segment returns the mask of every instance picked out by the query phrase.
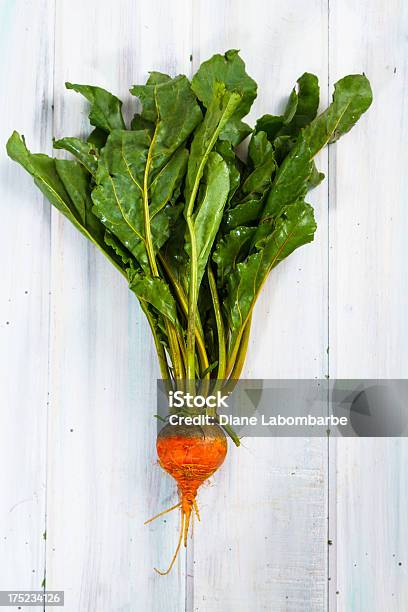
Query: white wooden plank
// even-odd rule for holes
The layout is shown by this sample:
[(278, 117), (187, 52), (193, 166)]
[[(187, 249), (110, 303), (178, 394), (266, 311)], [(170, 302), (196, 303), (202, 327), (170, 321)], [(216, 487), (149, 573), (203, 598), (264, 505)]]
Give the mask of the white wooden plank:
[[(386, 5), (379, 0), (356, 3), (347, 0), (332, 2), (330, 23), (331, 77), (333, 81), (347, 73), (364, 71), (371, 80), (374, 93), (374, 103), (368, 114), (338, 147), (331, 159), (331, 174), (334, 178), (331, 187), (330, 243), (331, 247), (330, 282), (330, 351), (331, 375), (337, 377), (407, 377), (408, 333), (407, 309), (408, 279), (406, 274), (408, 217), (406, 207), (408, 187), (406, 173), (408, 159), (406, 109), (407, 97), (407, 75), (406, 71), (408, 14), (406, 3), (393, 0)], [(338, 611), (361, 610), (404, 610), (408, 608), (407, 512), (408, 508), (408, 446), (405, 440), (379, 439), (342, 439), (337, 443), (337, 532), (331, 535), (337, 546), (337, 580), (331, 583)]]
[(0, 526), (0, 556), (1, 560), (0, 589), (40, 589), (44, 574), (44, 551), (46, 464), (45, 460), (48, 368), (49, 304), (49, 208), (27, 174), (6, 156), (5, 143), (14, 128), (25, 134), (29, 145), (34, 150), (46, 149), (50, 139), (52, 122), (53, 18), (53, 1), (15, 3), (9, 0), (0, 2), (0, 18), (1, 28), (0, 47), (2, 58), (0, 76), (2, 85), (0, 138), (2, 145), (0, 149), (1, 191), (0, 203), (3, 232), (1, 241), (2, 281), (0, 308), (0, 387), (1, 417), (0, 440)]
[[(52, 388), (49, 428), (49, 466), (47, 584), (51, 588), (65, 588), (68, 610), (158, 610), (179, 611), (185, 603), (185, 569), (182, 561), (166, 579), (154, 574), (153, 567), (167, 564), (174, 551), (177, 534), (176, 518), (145, 528), (144, 520), (169, 505), (176, 496), (175, 486), (156, 465), (155, 442), (155, 381), (159, 373), (149, 331), (136, 302), (119, 276), (64, 220), (56, 215), (53, 219), (53, 313), (51, 370)], [(55, 113), (55, 136), (82, 133), (85, 123), (81, 116), (85, 106), (75, 94), (63, 91), (64, 80), (99, 84), (127, 99), (125, 110), (129, 117), (135, 102), (127, 91), (134, 82), (144, 82), (148, 70), (188, 71), (190, 66), (191, 15), (188, 2), (164, 5), (158, 2), (82, 2), (69, 0), (58, 3), (56, 24)]]
[[(194, 610), (201, 612), (263, 610), (315, 610), (326, 610), (326, 531), (327, 442), (317, 439), (247, 439), (239, 450), (231, 446), (226, 464), (213, 480), (215, 484), (200, 491), (199, 502), (202, 512), (202, 522), (196, 529), (194, 541)], [(327, 7), (325, 2), (298, 2), (294, 4), (280, 2), (204, 1), (194, 13), (194, 67), (215, 52), (223, 52), (229, 48), (240, 48), (249, 72), (259, 84), (258, 98), (251, 114), (252, 121), (263, 113), (281, 111), (284, 100), (298, 77), (306, 70), (317, 73), (322, 81), (322, 103), (326, 103), (327, 63)], [(255, 312), (251, 343), (244, 375), (249, 378), (305, 378), (322, 377), (327, 371), (327, 276), (327, 186), (323, 185), (309, 196), (315, 206), (319, 229), (315, 243), (300, 250), (274, 272), (263, 292)], [(325, 172), (326, 158), (324, 153), (319, 160), (319, 165)]]

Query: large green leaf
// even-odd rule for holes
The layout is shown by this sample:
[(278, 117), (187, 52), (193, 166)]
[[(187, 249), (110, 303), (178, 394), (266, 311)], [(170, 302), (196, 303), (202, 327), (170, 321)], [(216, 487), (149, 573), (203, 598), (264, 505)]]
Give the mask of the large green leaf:
[(88, 174), (77, 162), (66, 160), (56, 160), (43, 154), (33, 154), (27, 149), (24, 139), (15, 131), (7, 142), (7, 151), (9, 156), (25, 168), (33, 178), (35, 183), (47, 198), (79, 231), (100, 248), (116, 267), (124, 268), (122, 263), (115, 253), (104, 241), (104, 228), (92, 213), (90, 203)]
[[(230, 187), (228, 166), (220, 155), (213, 151), (209, 156), (202, 183), (198, 209), (194, 217), (194, 224), (197, 248), (198, 284), (199, 286), (203, 276), (212, 246), (220, 225), (224, 209), (228, 196)], [(189, 244), (187, 241), (187, 248)]]
[(101, 129), (106, 132), (110, 132), (114, 129), (124, 129), (125, 126), (121, 111), (122, 103), (117, 97), (100, 87), (88, 85), (74, 84), (67, 82), (65, 88), (71, 89), (83, 95), (90, 103), (90, 107), (89, 118), (91, 125)]
[(110, 135), (102, 152), (96, 177), (97, 185), (91, 194), (94, 205), (94, 212), (109, 231), (117, 237), (120, 241), (133, 255), (143, 267), (147, 269), (147, 256), (144, 244), (143, 188), (143, 176), (149, 143), (149, 138), (145, 132), (128, 132), (120, 130), (114, 130)]
[(338, 81), (334, 86), (333, 100), (328, 109), (307, 126), (304, 131), (304, 136), (309, 142), (312, 158), (328, 143), (333, 143), (352, 128), (361, 116), (370, 106), (372, 102), (372, 92), (369, 81), (365, 75), (356, 74), (347, 76)]
[(190, 147), (190, 153), (186, 180), (185, 197), (187, 209), (190, 205), (192, 197), (195, 200), (198, 189), (209, 155), (213, 149), (218, 139), (221, 132), (234, 113), (241, 100), (241, 96), (233, 92), (228, 92), (222, 83), (215, 83), (213, 89), (211, 102), (209, 104), (203, 121), (196, 131)]
[(147, 242), (151, 234), (152, 245), (156, 251), (162, 246), (169, 236), (169, 222), (171, 216), (166, 208), (167, 204), (173, 204), (173, 195), (179, 188), (186, 169), (188, 152), (182, 145), (194, 130), (202, 115), (187, 79), (183, 77), (176, 77), (154, 86), (153, 91), (157, 116), (157, 121), (153, 135), (149, 129), (135, 131), (115, 130), (111, 133), (102, 152), (97, 175), (98, 187), (92, 192), (95, 210), (102, 222), (126, 247), (135, 257), (146, 273), (150, 271)]
[[(166, 164), (172, 155), (187, 139), (202, 119), (202, 114), (187, 78), (182, 75), (147, 87), (153, 87), (154, 102), (156, 117), (156, 124), (147, 161), (149, 165), (148, 172), (154, 175)], [(140, 96), (139, 87), (134, 86), (131, 91)]]
[(146, 221), (144, 213), (144, 199), (147, 198), (149, 217), (148, 221), (154, 245), (156, 252), (168, 238), (171, 213), (166, 208), (170, 201), (174, 192), (180, 185), (187, 162), (187, 152), (182, 148), (176, 151), (167, 163), (153, 179), (147, 173), (148, 158), (152, 150), (151, 140), (147, 131), (131, 131), (115, 130), (110, 135), (102, 152), (97, 175), (97, 185), (92, 194), (95, 212), (101, 221), (122, 243), (133, 255), (146, 272), (150, 270), (146, 247)]
[(257, 90), (257, 83), (245, 72), (245, 66), (237, 50), (229, 50), (223, 55), (217, 54), (202, 64), (192, 80), (192, 89), (205, 107), (209, 108), (213, 101), (213, 92), (217, 83), (223, 83), (227, 92), (239, 92), (241, 99), (228, 123), (224, 125), (220, 136), (221, 140), (228, 140), (234, 145), (239, 144), (252, 130), (245, 124), (241, 120), (249, 111), (256, 96)]
[(21, 164), (32, 176), (36, 184), (53, 205), (61, 211), (80, 231), (84, 233), (84, 223), (83, 219), (85, 215), (84, 211), (78, 201), (77, 203), (78, 208), (73, 204), (57, 171), (56, 166), (56, 160), (43, 154), (32, 154), (27, 148), (24, 139), (16, 132), (14, 132), (7, 143), (7, 151), (9, 156), (14, 160)]
[(268, 235), (273, 224), (273, 220), (285, 206), (304, 197), (311, 183), (316, 184), (321, 177), (317, 175), (312, 161), (314, 156), (327, 144), (336, 140), (351, 128), (370, 105), (372, 100), (371, 88), (367, 79), (364, 75), (351, 75), (337, 82), (334, 89), (333, 101), (326, 111), (321, 114), (302, 130), (295, 145), (281, 165), (273, 183), (265, 205), (260, 225), (255, 237), (256, 242)]
[(264, 241), (261, 248), (248, 257), (244, 262), (238, 263), (235, 270), (228, 275), (226, 298), (224, 302), (230, 329), (229, 348), (230, 357), (236, 352), (242, 333), (251, 313), (258, 295), (270, 271), (297, 248), (313, 240), (316, 224), (314, 219), (312, 207), (304, 202), (299, 203), (285, 207), (275, 224), (274, 230)]

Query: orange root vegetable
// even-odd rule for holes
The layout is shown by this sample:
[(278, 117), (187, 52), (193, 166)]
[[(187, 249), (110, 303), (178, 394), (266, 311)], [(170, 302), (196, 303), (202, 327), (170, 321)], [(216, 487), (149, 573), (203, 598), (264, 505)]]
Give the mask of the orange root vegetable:
[(180, 502), (151, 519), (147, 523), (177, 508), (181, 508), (181, 523), (179, 539), (175, 553), (169, 567), (165, 572), (155, 569), (161, 575), (167, 575), (173, 567), (182, 543), (186, 548), (192, 510), (196, 513), (197, 519), (200, 520), (196, 498), (198, 488), (220, 467), (224, 460), (227, 452), (227, 440), (221, 428), (217, 425), (194, 426), (172, 425), (167, 424), (160, 432), (157, 438), (157, 451), (160, 465), (166, 471), (177, 481), (180, 497)]

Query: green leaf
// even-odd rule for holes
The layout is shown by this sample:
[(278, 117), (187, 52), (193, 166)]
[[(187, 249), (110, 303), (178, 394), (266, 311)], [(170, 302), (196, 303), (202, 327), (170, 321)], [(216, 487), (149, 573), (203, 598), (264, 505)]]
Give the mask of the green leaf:
[(108, 134), (103, 130), (100, 128), (95, 128), (90, 134), (87, 139), (87, 142), (95, 147), (99, 150), (104, 146), (105, 146)]
[(278, 216), (284, 207), (304, 197), (307, 191), (308, 182), (312, 172), (311, 151), (307, 141), (302, 134), (296, 146), (284, 160), (277, 173), (268, 197), (263, 214), (262, 223), (270, 223), (272, 218)]
[[(153, 92), (157, 121), (149, 153), (149, 172), (156, 173), (164, 166), (172, 155), (188, 138), (202, 119), (202, 114), (187, 78), (182, 75), (153, 86)], [(134, 86), (131, 90), (133, 93), (138, 86)]]
[(223, 129), (220, 135), (220, 140), (227, 140), (234, 145), (239, 144), (252, 130), (240, 121), (249, 111), (256, 96), (257, 90), (257, 85), (253, 79), (247, 75), (244, 64), (237, 50), (229, 50), (223, 55), (217, 54), (202, 64), (192, 80), (192, 89), (205, 107), (209, 108), (213, 101), (213, 92), (217, 83), (223, 83), (226, 91), (239, 93), (241, 98), (240, 102), (237, 106), (233, 115)]
[(344, 133), (350, 130), (362, 114), (370, 106), (372, 99), (371, 89), (367, 78), (362, 75), (351, 75), (337, 82), (334, 89), (333, 101), (326, 111), (321, 114), (302, 130), (297, 142), (281, 165), (273, 183), (265, 205), (260, 226), (255, 237), (256, 242), (267, 235), (270, 231), (273, 220), (285, 206), (304, 197), (310, 185), (316, 184), (320, 177), (316, 175), (312, 159), (325, 145), (336, 140)]
[(245, 194), (259, 194), (263, 195), (271, 183), (271, 178), (276, 166), (275, 161), (274, 154), (272, 146), (268, 140), (265, 132), (259, 132), (252, 136), (249, 146), (248, 154), (252, 171), (246, 179), (242, 186), (242, 192)]
[(372, 93), (369, 81), (365, 76), (357, 74), (344, 77), (334, 85), (333, 101), (326, 111), (319, 116), (309, 125), (304, 129), (304, 136), (309, 142), (312, 158), (327, 144), (337, 141), (342, 135), (346, 133), (353, 127), (360, 117), (370, 106), (372, 102)]
[(188, 158), (188, 151), (184, 147), (180, 147), (169, 160), (152, 181), (150, 185), (150, 214), (153, 218), (171, 199), (175, 191), (179, 188), (184, 177), (187, 166)]
[(225, 205), (228, 197), (230, 185), (229, 180), (229, 173), (227, 165), (220, 155), (213, 151), (209, 156), (208, 161), (203, 179), (198, 210), (194, 217), (194, 224), (197, 248), (198, 286), (199, 286), (205, 270), (211, 249), (220, 225)]
[(210, 153), (214, 147), (218, 139), (221, 132), (234, 113), (241, 100), (241, 96), (236, 93), (231, 93), (226, 90), (224, 85), (220, 83), (215, 83), (211, 100), (203, 121), (196, 131), (193, 138), (190, 148), (190, 154), (186, 179), (185, 198), (187, 207), (194, 203), (195, 197)]
[(56, 171), (64, 186), (75, 208), (79, 215), (82, 226), (86, 226), (88, 213), (93, 216), (91, 210), (92, 205), (90, 197), (89, 184), (89, 174), (81, 165), (74, 161), (70, 160), (55, 159), (55, 165)]
[(259, 250), (248, 257), (246, 261), (237, 264), (235, 271), (228, 276), (227, 285), (227, 294), (224, 302), (230, 327), (229, 355), (233, 355), (236, 351), (244, 328), (253, 308), (258, 295), (270, 271), (297, 248), (313, 240), (314, 233), (316, 229), (312, 207), (304, 202), (300, 202), (284, 208), (276, 222), (273, 232), (265, 238)]
[(142, 112), (135, 116), (146, 122), (153, 124), (157, 121), (157, 112), (155, 94), (158, 86), (165, 84), (171, 81), (171, 77), (166, 74), (158, 72), (151, 72), (149, 77), (145, 85), (135, 85), (129, 90), (134, 96), (138, 97), (142, 105)]
[(135, 131), (114, 130), (108, 138), (100, 159), (96, 178), (98, 185), (92, 195), (96, 213), (105, 225), (133, 255), (146, 273), (151, 271), (148, 253), (148, 241), (151, 234), (151, 248), (157, 251), (168, 238), (170, 215), (165, 206), (172, 204), (173, 195), (179, 188), (186, 169), (188, 153), (182, 145), (194, 130), (202, 115), (186, 77), (176, 77), (153, 87), (157, 114), (157, 123), (153, 135), (146, 129)]
[(295, 115), (297, 109), (298, 103), (298, 97), (295, 87), (291, 93), (284, 113), (282, 119), (283, 124), (286, 125), (290, 124)]
[(168, 286), (162, 279), (145, 274), (142, 274), (135, 270), (130, 269), (128, 272), (129, 287), (139, 299), (150, 304), (162, 315), (175, 325), (178, 325), (176, 310), (176, 304)]
[(227, 210), (224, 216), (223, 222), (225, 229), (230, 230), (256, 221), (261, 215), (263, 208), (263, 201), (260, 197), (259, 199), (250, 197), (250, 198), (244, 200), (233, 207)]
[(240, 260), (240, 256), (245, 245), (250, 244), (256, 228), (254, 227), (237, 227), (217, 242), (216, 248), (213, 254), (213, 259), (217, 265), (217, 272), (219, 283), (222, 286), (230, 273), (235, 269), (236, 265)]
[(69, 160), (56, 160), (43, 154), (33, 154), (27, 149), (24, 139), (15, 131), (7, 142), (7, 151), (9, 156), (20, 164), (34, 178), (34, 182), (51, 203), (84, 235), (104, 252), (116, 267), (123, 269), (116, 255), (103, 241), (104, 229), (90, 209), (89, 188), (86, 171), (76, 162)]
[(90, 107), (89, 118), (91, 125), (101, 129), (106, 132), (110, 132), (114, 129), (124, 129), (125, 126), (121, 111), (122, 103), (118, 98), (102, 88), (96, 86), (75, 84), (66, 82), (66, 88), (71, 89), (83, 95), (90, 103)]
[[(149, 209), (149, 221), (153, 245), (156, 251), (162, 246), (169, 236), (169, 223), (172, 215), (166, 208), (175, 192), (178, 188), (184, 175), (187, 162), (187, 151), (183, 148), (177, 149), (153, 178), (149, 173), (149, 160), (155, 156), (157, 149), (146, 130), (136, 131), (115, 130), (110, 135), (102, 152), (96, 177), (97, 185), (92, 194), (95, 212), (101, 221), (121, 242), (132, 254), (146, 273), (150, 271), (146, 245), (146, 220), (144, 216), (144, 199), (147, 198)], [(168, 153), (172, 154), (172, 147), (169, 140)]]
[(319, 103), (319, 86), (317, 77), (309, 73), (304, 73), (297, 81), (297, 88), (295, 87), (290, 96), (287, 107), (283, 116), (283, 124), (277, 136), (288, 135), (296, 137), (302, 128), (309, 124), (316, 116)]
[(268, 138), (272, 144), (277, 136), (283, 125), (283, 116), (278, 116), (267, 114), (257, 120), (255, 130), (256, 133), (262, 131), (266, 133)]
[(297, 137), (301, 129), (307, 125), (315, 118), (319, 103), (319, 89), (318, 80), (315, 75), (308, 73), (304, 73), (297, 81), (297, 86), (292, 90), (285, 110), (282, 116), (265, 115), (259, 119), (256, 124), (255, 132), (264, 131), (267, 135), (270, 142), (275, 144), (275, 140), (280, 137), (285, 136)]
[(312, 172), (309, 179), (308, 186), (308, 190), (312, 189), (316, 187), (323, 181), (325, 177), (324, 173), (320, 172), (317, 168), (314, 162), (312, 162)]
[[(197, 130), (191, 143), (185, 190), (185, 216), (188, 230), (186, 248), (190, 250), (188, 282), (188, 300), (189, 304), (186, 345), (187, 352), (186, 367), (186, 378), (191, 381), (195, 376), (196, 367), (195, 356), (195, 328), (197, 319), (200, 282), (204, 272), (202, 267), (203, 253), (208, 260), (207, 245), (211, 248), (215, 235), (210, 237), (210, 241), (196, 236), (197, 228), (202, 224), (196, 225), (196, 200), (204, 170), (214, 147), (223, 128), (231, 117), (241, 101), (241, 96), (236, 93), (227, 92), (224, 85), (220, 83), (215, 83), (211, 95), (211, 100), (203, 121)], [(222, 208), (224, 207), (229, 194), (230, 185), (228, 177), (228, 186)], [(215, 153), (224, 166), (228, 176), (228, 167), (221, 157)], [(217, 232), (222, 216), (222, 210), (220, 210), (220, 217), (217, 221)], [(206, 185), (210, 186), (210, 180)]]
[(100, 158), (96, 177), (97, 185), (92, 194), (95, 213), (108, 230), (116, 236), (120, 241), (132, 254), (147, 271), (147, 256), (144, 243), (143, 190), (143, 177), (149, 142), (146, 132), (128, 132), (120, 130), (114, 130), (110, 135)]
[(130, 253), (114, 235), (107, 230), (106, 229), (104, 237), (105, 244), (112, 248), (115, 253), (119, 256), (126, 268), (130, 267), (133, 268), (134, 266), (134, 259)]
[(221, 156), (227, 164), (229, 172), (230, 185), (230, 189), (228, 197), (228, 202), (230, 201), (236, 192), (239, 187), (241, 178), (236, 155), (233, 148), (231, 144), (226, 141), (218, 141), (215, 146), (214, 150), (221, 155)]
[(297, 104), (295, 112), (289, 123), (290, 127), (290, 134), (296, 136), (302, 128), (309, 124), (316, 116), (319, 104), (319, 98), (320, 96), (318, 78), (314, 75), (310, 73), (304, 73), (297, 81), (298, 90), (297, 95)]
[(67, 137), (54, 141), (53, 146), (57, 149), (63, 149), (69, 152), (76, 157), (81, 164), (87, 169), (90, 174), (95, 175), (97, 170), (98, 160), (98, 152), (93, 144), (74, 137)]
[(32, 175), (36, 184), (53, 205), (57, 208), (82, 232), (83, 228), (80, 221), (80, 215), (71, 201), (67, 192), (56, 170), (55, 164), (55, 160), (43, 154), (32, 154), (27, 148), (24, 139), (16, 132), (14, 132), (7, 143), (7, 152), (11, 159), (17, 162), (24, 167), (27, 172)]

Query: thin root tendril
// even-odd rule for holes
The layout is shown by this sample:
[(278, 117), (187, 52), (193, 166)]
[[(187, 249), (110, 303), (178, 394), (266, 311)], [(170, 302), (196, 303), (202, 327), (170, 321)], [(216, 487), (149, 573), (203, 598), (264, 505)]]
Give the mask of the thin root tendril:
[(176, 550), (174, 554), (171, 562), (170, 565), (166, 571), (162, 571), (156, 568), (154, 568), (155, 571), (162, 576), (169, 574), (177, 558), (181, 545), (183, 538), (184, 531), (185, 525), (185, 516), (184, 512), (182, 512), (181, 517), (181, 526), (180, 531), (179, 538)]
[(193, 505), (196, 516), (199, 522), (201, 521), (198, 506), (196, 500), (194, 500)]
[(179, 502), (179, 503), (161, 512), (155, 516), (147, 520), (144, 524), (146, 525), (160, 517), (169, 512), (181, 506), (181, 502)]

